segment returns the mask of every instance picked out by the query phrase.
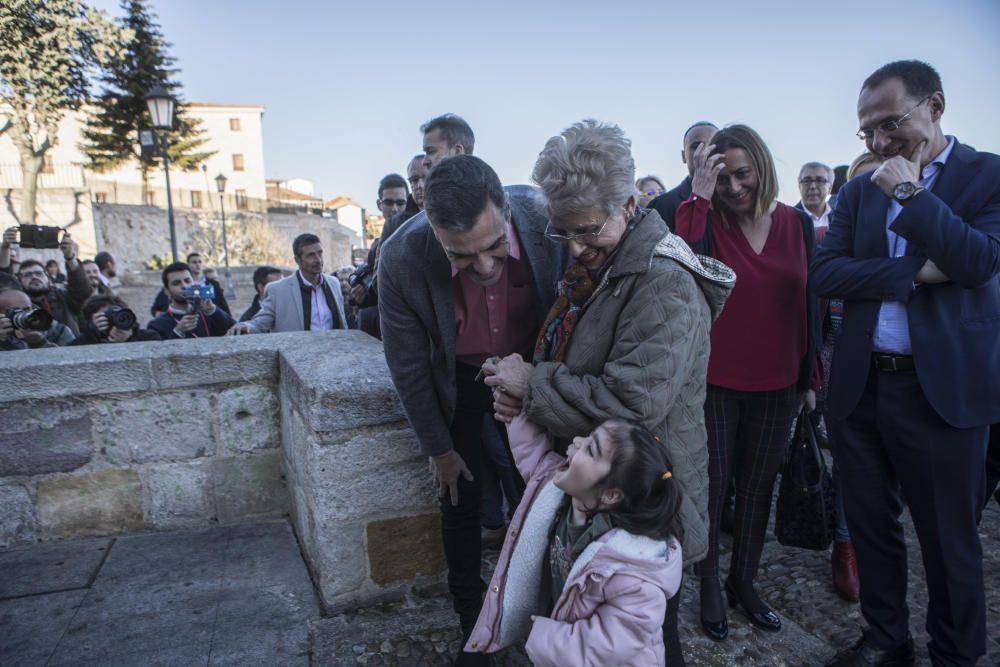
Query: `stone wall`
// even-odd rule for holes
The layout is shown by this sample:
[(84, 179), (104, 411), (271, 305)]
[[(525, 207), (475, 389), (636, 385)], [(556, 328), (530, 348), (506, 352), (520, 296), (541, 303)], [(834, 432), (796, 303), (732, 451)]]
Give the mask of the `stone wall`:
[(438, 513), (426, 465), (393, 390), (379, 342), (357, 331), (246, 336), (235, 338), (94, 346), (5, 353), (0, 371), (0, 529), (0, 545), (233, 521), (291, 513), (303, 551), (326, 610), (340, 609), (398, 594), (412, 586), (439, 582), (444, 569)]

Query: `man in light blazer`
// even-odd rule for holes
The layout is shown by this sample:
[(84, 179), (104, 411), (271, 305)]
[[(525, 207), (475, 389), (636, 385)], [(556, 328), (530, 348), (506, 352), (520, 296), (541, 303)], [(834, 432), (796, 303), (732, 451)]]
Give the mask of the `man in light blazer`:
[(339, 280), (323, 273), (323, 250), (319, 238), (311, 233), (298, 235), (293, 243), (293, 254), (298, 270), (290, 276), (268, 284), (259, 310), (250, 321), (236, 323), (226, 335), (295, 331), (310, 331), (348, 328)]
[[(425, 208), (383, 244), (379, 266), (379, 306), (386, 359), (397, 391), (422, 450), (429, 458), (439, 492), (444, 550), (449, 570), (448, 583), (465, 637), (472, 631), (482, 603), (480, 510), (483, 428), (493, 425), (504, 439), (506, 431), (492, 419), (493, 398), (488, 387), (476, 379), (486, 358), (518, 352), (530, 359), (539, 326), (556, 297), (556, 283), (565, 270), (565, 248), (543, 237), (547, 221), (541, 211), (533, 188), (523, 186), (503, 187), (495, 172), (482, 159), (469, 155), (459, 155), (438, 162), (425, 181)], [(462, 653), (456, 665), (479, 664), (483, 655)]]

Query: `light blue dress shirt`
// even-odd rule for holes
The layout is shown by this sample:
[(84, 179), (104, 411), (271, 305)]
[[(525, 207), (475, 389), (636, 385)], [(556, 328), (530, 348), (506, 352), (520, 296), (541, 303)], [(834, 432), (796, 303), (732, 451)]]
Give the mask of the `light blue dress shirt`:
[[(882, 301), (874, 334), (874, 351), (903, 355), (912, 355), (906, 304), (900, 301)], [(886, 219), (886, 233), (890, 257), (903, 257), (906, 252), (907, 240), (888, 229), (903, 208), (895, 199), (891, 199)], [(931, 190), (951, 152), (955, 143), (955, 137), (948, 137), (949, 141), (945, 149), (922, 169), (920, 185), (926, 189)]]

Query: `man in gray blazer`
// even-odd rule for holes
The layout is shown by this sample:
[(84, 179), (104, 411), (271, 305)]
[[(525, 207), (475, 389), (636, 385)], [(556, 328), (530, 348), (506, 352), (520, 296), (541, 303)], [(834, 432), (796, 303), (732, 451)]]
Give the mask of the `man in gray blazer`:
[[(448, 582), (466, 639), (478, 616), (485, 585), (479, 575), (481, 552), (479, 513), (484, 415), (493, 415), (491, 390), (476, 380), (481, 365), (488, 357), (518, 352), (530, 359), (539, 326), (556, 298), (556, 283), (562, 276), (567, 257), (562, 246), (543, 237), (547, 222), (537, 202), (535, 189), (523, 185), (503, 188), (495, 172), (481, 158), (460, 154), (441, 161), (432, 170), (425, 183), (424, 213), (418, 214), (384, 244), (379, 265), (380, 313), (386, 358), (397, 392), (424, 453), (428, 455), (441, 500), (443, 543), (449, 569)], [(478, 664), (481, 654), (460, 654), (458, 664)]]
[(259, 310), (250, 321), (236, 323), (226, 335), (276, 332), (339, 329), (348, 328), (339, 280), (323, 273), (323, 249), (318, 237), (309, 233), (300, 235), (293, 241), (293, 254), (298, 270), (290, 276), (268, 284)]

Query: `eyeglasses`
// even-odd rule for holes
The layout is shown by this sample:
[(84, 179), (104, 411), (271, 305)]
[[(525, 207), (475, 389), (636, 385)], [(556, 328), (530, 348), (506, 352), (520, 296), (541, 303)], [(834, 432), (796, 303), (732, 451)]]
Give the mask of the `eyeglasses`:
[(43, 270), (30, 270), (18, 273), (21, 278), (26, 278), (28, 279), (36, 277), (42, 277), (46, 275)]
[(614, 215), (607, 218), (598, 231), (594, 232), (584, 232), (572, 234), (563, 234), (553, 231), (552, 223), (547, 224), (544, 233), (546, 237), (553, 241), (566, 242), (575, 241), (584, 244), (601, 236)]
[(799, 180), (800, 185), (805, 185), (807, 188), (814, 185), (819, 187), (823, 187), (829, 183), (829, 180), (825, 178), (812, 178), (808, 177)]
[(874, 129), (861, 129), (855, 134), (859, 139), (866, 142), (874, 139), (876, 130), (886, 134), (894, 132), (907, 120), (908, 120), (914, 111), (930, 98), (928, 95), (919, 102), (905, 114), (897, 119), (885, 121), (881, 123)]
[(405, 199), (380, 199), (380, 205), (394, 206), (399, 207), (404, 207), (407, 203)]

